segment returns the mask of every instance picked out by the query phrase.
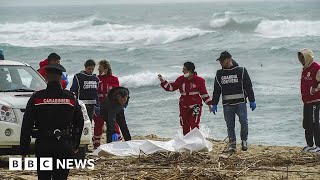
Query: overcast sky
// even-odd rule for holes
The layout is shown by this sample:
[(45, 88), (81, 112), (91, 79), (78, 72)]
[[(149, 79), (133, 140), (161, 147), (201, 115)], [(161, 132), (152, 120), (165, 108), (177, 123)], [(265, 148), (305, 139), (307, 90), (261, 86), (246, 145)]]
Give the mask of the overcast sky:
[[(239, 2), (244, 1), (272, 1), (272, 0), (1, 0), (1, 5), (8, 6), (15, 6), (19, 5), (26, 6), (37, 6), (50, 5), (68, 5), (73, 4), (84, 5), (88, 4), (92, 5), (97, 4), (131, 4), (150, 3), (167, 3), (188, 2), (196, 2), (194, 3), (201, 2), (215, 2), (220, 1), (224, 2), (229, 1)], [(300, 1), (298, 0), (287, 0), (290, 1)]]

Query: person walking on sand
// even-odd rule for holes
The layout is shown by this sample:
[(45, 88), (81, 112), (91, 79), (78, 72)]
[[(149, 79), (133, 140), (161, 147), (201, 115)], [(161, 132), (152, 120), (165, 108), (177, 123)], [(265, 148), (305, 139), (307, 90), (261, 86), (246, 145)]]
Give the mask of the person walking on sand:
[(219, 61), (222, 69), (218, 70), (216, 74), (214, 85), (213, 97), (212, 104), (212, 109), (211, 111), (215, 114), (217, 111), (217, 107), (221, 93), (222, 95), (224, 116), (227, 126), (229, 141), (230, 145), (226, 151), (229, 152), (235, 152), (236, 150), (235, 118), (236, 113), (238, 115), (241, 126), (241, 130), (242, 150), (245, 151), (248, 149), (247, 141), (248, 137), (248, 122), (247, 115), (246, 98), (248, 97), (252, 111), (256, 108), (254, 93), (252, 87), (252, 83), (249, 75), (246, 68), (235, 65), (230, 52), (225, 51), (220, 54), (220, 57), (216, 60)]
[(182, 127), (183, 131), (183, 135), (186, 135), (191, 130), (195, 128), (199, 128), (200, 119), (202, 110), (202, 100), (209, 106), (209, 110), (211, 110), (211, 99), (206, 89), (205, 81), (202, 77), (198, 76), (195, 71), (195, 67), (194, 63), (190, 62), (185, 62), (183, 65), (183, 71), (182, 69), (183, 74), (177, 78), (175, 82), (171, 83), (167, 81), (159, 74), (158, 76), (161, 83), (161, 87), (165, 90), (171, 92), (175, 91), (175, 90), (179, 89), (181, 95), (179, 101), (180, 119), (180, 123)]
[[(303, 67), (301, 77), (301, 85), (300, 85), (302, 100), (304, 104), (303, 109), (303, 127), (305, 130), (305, 137), (307, 144), (302, 150), (304, 152), (315, 152), (320, 153), (320, 133), (319, 118), (320, 92), (320, 84), (319, 86), (320, 78), (320, 65), (314, 61), (314, 55), (311, 49), (301, 49), (298, 53), (298, 58)], [(313, 145), (315, 140), (315, 146)]]

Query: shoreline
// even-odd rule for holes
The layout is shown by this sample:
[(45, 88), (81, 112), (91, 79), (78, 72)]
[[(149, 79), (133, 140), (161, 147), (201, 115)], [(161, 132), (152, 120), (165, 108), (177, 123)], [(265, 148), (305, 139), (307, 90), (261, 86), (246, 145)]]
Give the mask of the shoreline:
[[(291, 179), (295, 180), (300, 179), (320, 179), (320, 154), (312, 153), (301, 153), (301, 147), (293, 146), (275, 146), (257, 145), (249, 144), (249, 151), (241, 151), (241, 145), (237, 143), (237, 151), (232, 154), (222, 153), (227, 144), (225, 141), (210, 140), (213, 144), (213, 150), (210, 152), (185, 152), (181, 153), (161, 152), (150, 155), (141, 154), (139, 157), (97, 156), (88, 155), (88, 158), (95, 159), (95, 169), (70, 170), (69, 179), (73, 180), (80, 179), (189, 179), (247, 179)], [(26, 179), (30, 180), (37, 179), (35, 171), (9, 171), (8, 168), (0, 166), (0, 179)], [(169, 138), (162, 138), (152, 134), (147, 136), (134, 136), (133, 139), (138, 139), (161, 140), (159, 141), (169, 140)]]

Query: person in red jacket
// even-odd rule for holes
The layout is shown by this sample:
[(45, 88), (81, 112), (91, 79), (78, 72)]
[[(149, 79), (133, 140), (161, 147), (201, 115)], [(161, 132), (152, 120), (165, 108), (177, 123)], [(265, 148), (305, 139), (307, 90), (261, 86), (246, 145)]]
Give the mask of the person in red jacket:
[[(99, 80), (98, 89), (98, 95), (100, 103), (104, 102), (105, 99), (108, 93), (111, 89), (115, 87), (119, 87), (119, 81), (117, 77), (112, 75), (112, 70), (110, 65), (108, 61), (104, 60), (99, 61), (99, 65), (98, 69), (99, 73), (98, 77), (100, 81)], [(100, 114), (100, 110), (96, 110), (96, 112), (93, 119), (95, 124), (94, 127), (94, 131), (93, 142), (94, 148), (96, 148), (100, 146), (100, 140), (101, 140), (104, 123), (103, 117)], [(119, 137), (121, 140), (121, 135), (120, 130), (118, 124), (116, 124), (116, 130)]]
[[(320, 131), (319, 118), (320, 96), (320, 65), (314, 61), (314, 56), (313, 52), (309, 49), (303, 49), (298, 52), (298, 58), (300, 62), (303, 66), (301, 77), (301, 92), (302, 100), (304, 104), (303, 111), (303, 127), (305, 130), (305, 137), (307, 144), (307, 146), (303, 148), (302, 152), (313, 152), (320, 153)], [(315, 146), (313, 145), (315, 140)]]
[[(49, 64), (60, 64), (60, 60), (61, 58), (58, 54), (54, 53), (52, 53), (47, 57), (49, 58), (45, 59), (39, 63), (40, 69), (38, 71), (42, 76), (42, 77), (46, 79), (46, 72), (45, 67)], [(66, 88), (68, 84), (68, 80), (66, 75), (64, 73), (62, 76), (61, 85), (63, 89), (67, 89)]]
[(195, 67), (194, 63), (190, 62), (185, 62), (183, 68), (183, 75), (177, 78), (175, 82), (170, 83), (163, 79), (162, 75), (158, 75), (159, 79), (161, 82), (161, 87), (165, 90), (171, 92), (175, 91), (175, 90), (179, 89), (181, 95), (179, 101), (180, 119), (180, 123), (182, 127), (184, 136), (191, 130), (195, 128), (199, 128), (200, 118), (202, 110), (202, 100), (209, 106), (209, 110), (211, 113), (211, 103), (212, 105), (211, 99), (206, 89), (205, 81), (202, 77), (198, 76), (195, 71)]

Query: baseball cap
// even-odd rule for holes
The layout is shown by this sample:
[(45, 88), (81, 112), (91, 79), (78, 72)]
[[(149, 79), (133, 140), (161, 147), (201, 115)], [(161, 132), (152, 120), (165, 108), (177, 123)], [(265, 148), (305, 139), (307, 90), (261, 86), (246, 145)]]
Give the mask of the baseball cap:
[(221, 53), (219, 59), (218, 57), (217, 61), (222, 61), (226, 59), (233, 57), (232, 56), (229, 52), (225, 51)]

